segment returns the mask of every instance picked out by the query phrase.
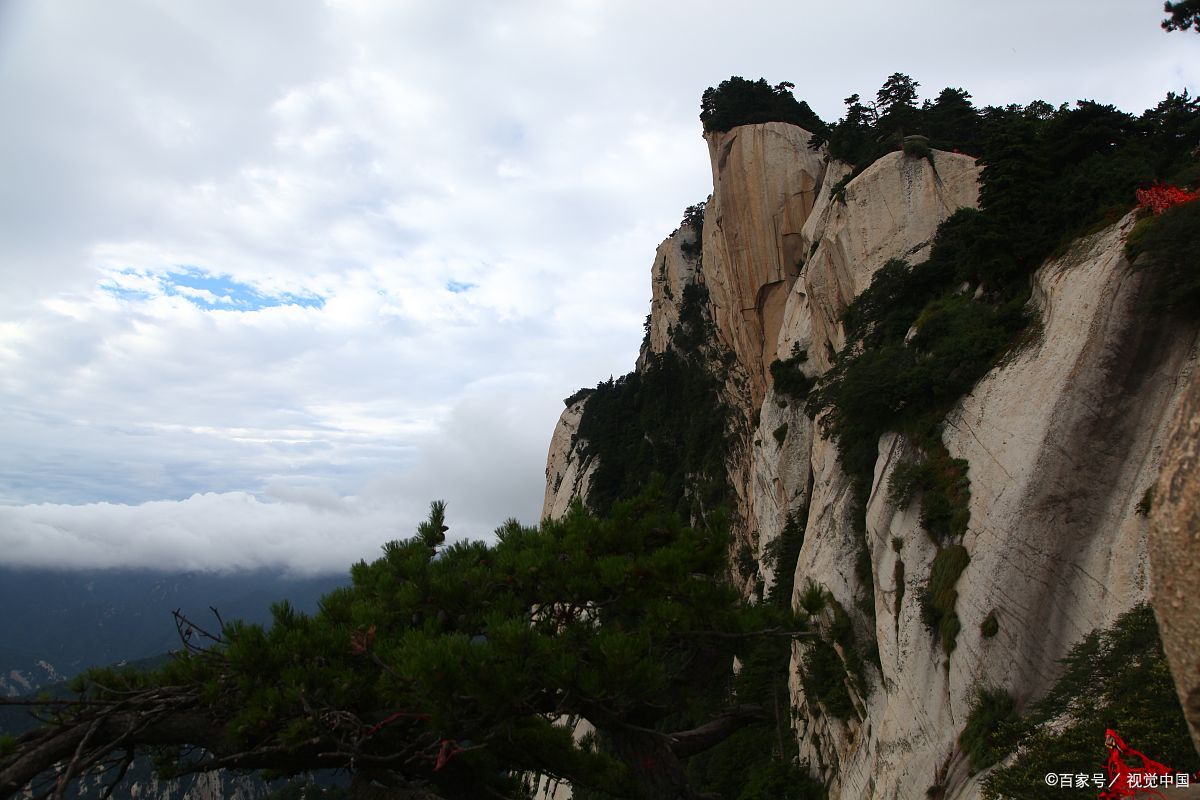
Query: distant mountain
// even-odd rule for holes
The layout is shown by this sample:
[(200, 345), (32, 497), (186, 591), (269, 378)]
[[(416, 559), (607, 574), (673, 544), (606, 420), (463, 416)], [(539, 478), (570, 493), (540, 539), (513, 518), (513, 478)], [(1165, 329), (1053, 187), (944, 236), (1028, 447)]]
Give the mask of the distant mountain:
[[(229, 573), (167, 573), (139, 570), (56, 571), (0, 568), (0, 697), (31, 695), (42, 689), (55, 696), (67, 694), (65, 681), (90, 667), (123, 664), (133, 668), (152, 668), (166, 660), (166, 653), (180, 646), (171, 611), (178, 609), (201, 625), (218, 625), (209, 607), (215, 607), (226, 622), (235, 619), (263, 623), (270, 621), (270, 604), (285, 599), (300, 611), (314, 613), (320, 596), (349, 582), (348, 574), (294, 577), (264, 570)], [(268, 786), (255, 774), (220, 772), (166, 780), (155, 777), (147, 759), (139, 757), (121, 787), (132, 796), (169, 800), (187, 797), (193, 800), (259, 800), (268, 794)], [(0, 708), (0, 733), (17, 734), (33, 723), (24, 707)], [(69, 795), (76, 798), (98, 798), (104, 783), (91, 777)]]
[(225, 573), (192, 572), (171, 574), (144, 570), (63, 571), (0, 568), (0, 696), (18, 696), (69, 678), (88, 668), (159, 656), (180, 645), (171, 614), (177, 608), (202, 625), (218, 626), (209, 606), (215, 607), (226, 621), (237, 618), (254, 622), (268, 622), (271, 603), (286, 599), (301, 611), (314, 612), (320, 596), (348, 582), (348, 575), (293, 577), (265, 570)]
[[(343, 797), (349, 779), (345, 774), (327, 770), (267, 782), (256, 770), (248, 772), (224, 770), (173, 777), (160, 777), (154, 769), (152, 761), (147, 755), (138, 755), (130, 766), (113, 796), (137, 797), (147, 800), (335, 800)], [(106, 788), (113, 778), (112, 774), (88, 773), (68, 788), (63, 800), (102, 800)], [(25, 706), (0, 706), (0, 734), (17, 736), (38, 724)], [(124, 667), (130, 670), (153, 670), (168, 662), (172, 656), (163, 654), (153, 657), (125, 662)], [(74, 696), (65, 680), (41, 685), (37, 692), (54, 698)]]

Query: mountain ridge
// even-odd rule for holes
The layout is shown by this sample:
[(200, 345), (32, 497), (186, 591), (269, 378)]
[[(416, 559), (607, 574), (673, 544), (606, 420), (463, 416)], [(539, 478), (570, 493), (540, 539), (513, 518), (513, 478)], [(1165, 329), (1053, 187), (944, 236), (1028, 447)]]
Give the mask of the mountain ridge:
[[(696, 230), (685, 224), (659, 246), (652, 270), (652, 307), (637, 370), (654, 370), (652, 355), (677, 348), (684, 291), (693, 284), (705, 288), (707, 329), (699, 361), (722, 382), (721, 398), (731, 411), (723, 468), (734, 497), (733, 577), (748, 598), (762, 598), (778, 578), (772, 552), (788, 525), (800, 521), (803, 542), (793, 569), (793, 606), (800, 611), (813, 590), (849, 621), (853, 634), (835, 643), (853, 702), (832, 714), (832, 689), (814, 682), (812, 646), (797, 644), (789, 672), (790, 702), (801, 761), (835, 798), (981, 797), (986, 776), (965, 757), (958, 737), (978, 711), (979, 687), (997, 686), (1023, 711), (1052, 688), (1072, 647), (1089, 631), (1109, 628), (1150, 599), (1147, 516), (1139, 503), (1155, 482), (1200, 344), (1194, 320), (1144, 314), (1158, 277), (1131, 262), (1124, 243), (1142, 214), (1122, 212), (1047, 259), (1027, 244), (1007, 257), (1030, 265), (1023, 295), (1020, 273), (981, 254), (966, 262), (977, 274), (933, 301), (890, 348), (904, 359), (923, 346), (939, 347), (932, 321), (972, 331), (970, 317), (1020, 320), (1025, 333), (987, 366), (955, 401), (913, 422), (882, 428), (858, 463), (847, 463), (849, 432), (838, 433), (828, 388), (874, 346), (880, 328), (847, 329), (846, 312), (881, 280), (909, 281), (943, 268), (957, 232), (994, 220), (1052, 243), (1054, 225), (1032, 218), (1037, 206), (1015, 207), (996, 186), (1025, 186), (1007, 176), (1032, 169), (1036, 148), (1007, 152), (995, 144), (987, 161), (910, 141), (857, 167), (840, 161), (817, 136), (791, 123), (756, 122), (706, 134), (715, 189), (705, 208), (700, 253), (688, 260)], [(576, 496), (586, 500), (606, 456), (583, 438), (590, 399), (582, 395), (565, 409), (548, 451), (545, 517), (558, 515)], [(1046, 129), (1070, 143), (1082, 126), (1117, 120), (1116, 111), (1083, 102), (1075, 109), (996, 110), (1007, 130)], [(813, 613), (828, 638), (836, 619)], [(796, 397), (781, 388), (784, 374), (806, 396)], [(934, 266), (922, 267), (938, 242), (944, 243)], [(1084, 157), (1100, 140), (1083, 134)]]

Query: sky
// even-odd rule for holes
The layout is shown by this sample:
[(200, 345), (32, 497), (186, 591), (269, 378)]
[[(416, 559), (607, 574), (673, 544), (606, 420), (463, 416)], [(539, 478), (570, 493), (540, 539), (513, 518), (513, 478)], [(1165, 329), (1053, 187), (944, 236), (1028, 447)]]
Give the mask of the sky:
[(0, 0), (0, 421), (0, 565), (338, 571), (414, 530), (434, 498), (447, 500), (450, 538), (485, 538), (508, 517), (535, 524), (542, 503), (546, 451), (564, 396), (632, 368), (648, 308), (654, 248), (711, 189), (711, 172), (697, 117), (701, 92), (732, 75), (795, 83), (795, 94), (832, 122), (851, 92), (870, 98), (890, 73), (905, 72), (932, 98), (943, 86), (965, 87), (978, 105), (1092, 99), (1138, 113), (1172, 91), (1199, 89), (1200, 35), (1162, 32), (1160, 0), (958, 2), (657, 2), (609, 0), (370, 2), (363, 0), (110, 0)]

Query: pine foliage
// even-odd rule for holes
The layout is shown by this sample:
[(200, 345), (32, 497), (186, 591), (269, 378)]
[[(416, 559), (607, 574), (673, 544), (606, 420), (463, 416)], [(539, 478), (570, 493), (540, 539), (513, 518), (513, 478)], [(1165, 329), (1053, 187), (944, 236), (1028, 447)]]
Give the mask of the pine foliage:
[[(711, 691), (713, 674), (726, 674), (735, 655), (749, 662), (764, 642), (783, 649), (798, 621), (776, 606), (746, 607), (728, 584), (712, 576), (723, 574), (728, 539), (722, 527), (686, 528), (662, 500), (660, 483), (633, 500), (614, 503), (604, 520), (576, 505), (565, 518), (533, 528), (507, 522), (497, 543), (444, 543), (445, 505), (436, 502), (415, 537), (386, 543), (381, 558), (353, 566), (351, 585), (326, 595), (312, 617), (276, 603), (271, 627), (229, 622), (206, 649), (193, 648), (155, 674), (96, 670), (79, 679), (74, 687), (88, 703), (128, 707), (133, 697), (156, 697), (167, 691), (179, 708), (212, 724), (195, 727), (194, 745), (229, 760), (229, 751), (242, 754), (238, 763), (273, 767), (278, 775), (298, 774), (318, 766), (369, 767), (395, 785), (425, 785), (444, 798), (472, 798), (516, 791), (524, 769), (567, 778), (617, 797), (655, 796), (636, 752), (672, 751), (666, 733), (691, 720), (698, 724), (735, 713), (744, 718), (729, 733), (762, 713), (733, 707), (728, 694)], [(606, 752), (579, 745), (556, 719), (584, 715), (617, 746)], [(177, 750), (160, 763), (165, 772), (191, 771), (211, 765), (213, 756), (178, 756)], [(0, 755), (0, 777), (29, 744), (20, 741)], [(684, 775), (677, 762), (664, 758), (654, 773)]]

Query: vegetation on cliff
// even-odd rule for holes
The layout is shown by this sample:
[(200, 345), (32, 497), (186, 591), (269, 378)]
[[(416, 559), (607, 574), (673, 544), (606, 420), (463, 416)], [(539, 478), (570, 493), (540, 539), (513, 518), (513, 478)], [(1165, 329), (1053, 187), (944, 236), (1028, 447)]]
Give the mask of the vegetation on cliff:
[[(966, 462), (951, 457), (942, 441), (942, 420), (967, 392), (1010, 351), (1037, 335), (1027, 308), (1033, 273), (1049, 256), (1062, 254), (1073, 239), (1115, 222), (1134, 206), (1135, 191), (1161, 182), (1195, 190), (1199, 176), (1195, 147), (1200, 140), (1200, 105), (1186, 93), (1172, 94), (1138, 117), (1090, 100), (1056, 108), (1044, 102), (977, 109), (965, 89), (947, 88), (919, 105), (915, 80), (896, 72), (868, 103), (856, 94), (847, 99), (844, 119), (823, 128), (813, 125), (812, 143), (852, 166), (849, 175), (830, 191), (835, 195), (879, 157), (899, 149), (937, 161), (930, 148), (963, 152), (980, 158), (983, 165), (980, 209), (958, 211), (939, 228), (927, 262), (915, 266), (897, 259), (878, 271), (871, 286), (850, 305), (843, 319), (847, 345), (815, 387), (802, 371), (803, 354), (770, 365), (778, 392), (807, 402), (807, 409), (837, 441), (843, 466), (852, 478), (858, 505), (856, 527), (865, 536), (865, 511), (882, 433), (900, 431), (919, 447), (917, 461), (899, 466), (892, 478), (891, 497), (899, 503), (920, 502), (922, 524), (939, 549), (920, 595), (922, 617), (947, 657), (954, 651), (961, 624), (956, 611), (957, 581), (971, 559), (961, 541), (969, 525), (970, 482)], [(1129, 240), (1129, 252), (1139, 268), (1151, 270), (1148, 313), (1166, 308), (1197, 316), (1200, 311), (1200, 263), (1193, 257), (1200, 203), (1188, 203), (1141, 222)], [(999, 758), (995, 733), (1013, 709), (1007, 695), (980, 693), (963, 745), (978, 770)], [(853, 710), (841, 694), (844, 666), (833, 651), (814, 643), (800, 667), (807, 694), (839, 716)], [(872, 578), (869, 557), (860, 559), (859, 579), (868, 597)], [(994, 636), (1000, 627), (994, 612), (980, 630)], [(770, 106), (763, 80), (758, 109)], [(710, 89), (708, 110), (722, 95)], [(775, 433), (781, 441), (788, 433), (782, 425)], [(742, 122), (764, 121), (746, 114)]]
[[(667, 501), (682, 515), (696, 521), (732, 511), (733, 498), (727, 475), (729, 411), (720, 394), (727, 356), (717, 347), (704, 284), (687, 285), (680, 299), (679, 318), (666, 352), (650, 355), (641, 370), (602, 383), (588, 393), (588, 403), (578, 431), (581, 457), (596, 460), (586, 501), (595, 512), (603, 513), (612, 503), (635, 494), (649, 481), (661, 481)], [(749, 726), (687, 763), (694, 786), (725, 800), (817, 800), (825, 795), (824, 789), (798, 762), (798, 746), (792, 728), (787, 676), (791, 654), (790, 639), (763, 640), (735, 673), (728, 658), (709, 659), (704, 666), (704, 689), (715, 697), (735, 697), (768, 710), (766, 724)], [(777, 580), (767, 593), (763, 605), (790, 614), (792, 584), (808, 510), (802, 509), (790, 517), (782, 536), (770, 547), (767, 556), (776, 567)], [(742, 579), (752, 577), (756, 567), (753, 555), (743, 546), (732, 563)], [(699, 233), (703, 226), (704, 203), (687, 208), (682, 222)], [(610, 797), (594, 789), (576, 787), (577, 800)], [(701, 722), (686, 712), (673, 718), (671, 725), (685, 727)], [(833, 680), (840, 686), (847, 674), (839, 664)], [(700, 257), (699, 245), (685, 252), (688, 257)], [(601, 749), (611, 745), (600, 739)]]
[(715, 87), (706, 88), (702, 96), (700, 118), (705, 132), (724, 132), (741, 125), (778, 121), (797, 125), (812, 133), (825, 132), (826, 126), (805, 102), (797, 100), (793, 94), (794, 84), (784, 82), (771, 87), (764, 78), (753, 81), (734, 76)]
[(706, 200), (686, 208), (681, 223), (681, 227), (689, 227), (693, 233), (692, 240), (681, 243), (680, 248), (682, 253), (686, 258), (696, 261), (701, 261), (702, 255), (703, 229)]
[[(889, 78), (868, 107), (857, 95), (847, 99), (847, 117), (825, 130), (814, 125), (814, 144), (827, 143), (831, 154), (852, 164), (851, 178), (880, 156), (906, 145), (960, 150), (983, 158), (980, 210), (960, 210), (939, 228), (927, 262), (915, 266), (900, 260), (887, 264), (844, 315), (847, 346), (816, 385), (801, 371), (807, 355), (799, 352), (770, 366), (778, 391), (806, 404), (835, 439), (858, 498), (857, 528), (865, 535), (865, 500), (871, 485), (881, 434), (899, 430), (917, 444), (921, 456), (896, 470), (891, 488), (893, 498), (905, 504), (920, 499), (922, 524), (939, 548), (920, 596), (922, 617), (947, 657), (954, 651), (961, 625), (956, 608), (958, 579), (971, 559), (961, 542), (969, 523), (970, 482), (966, 462), (951, 457), (941, 439), (942, 421), (953, 406), (1012, 349), (1036, 334), (1027, 307), (1034, 269), (1082, 233), (1113, 222), (1132, 208), (1135, 190), (1163, 180), (1195, 186), (1195, 143), (1200, 140), (1200, 106), (1186, 94), (1170, 96), (1138, 118), (1090, 100), (1055, 108), (1043, 102), (976, 109), (963, 89), (946, 88), (933, 100), (917, 105), (916, 83), (899, 72)], [(1196, 263), (1187, 254), (1195, 203), (1143, 225), (1130, 245), (1132, 254), (1152, 253), (1140, 262), (1153, 266), (1160, 286), (1178, 287), (1169, 293), (1175, 306), (1187, 305), (1189, 280), (1200, 284)], [(807, 693), (833, 716), (847, 718), (855, 712), (845, 682), (862, 676), (821, 637), (806, 648), (800, 672)], [(1012, 709), (1001, 693), (981, 694), (964, 745), (979, 770), (999, 758), (995, 734)], [(738, 105), (724, 102), (750, 83), (733, 81), (706, 94), (707, 130), (713, 130)], [(769, 87), (762, 80), (754, 93), (759, 113), (765, 113), (791, 86)], [(873, 608), (869, 557), (864, 547), (858, 572), (865, 605)], [(839, 645), (862, 667), (852, 637)], [(854, 631), (844, 610), (839, 628), (844, 633)], [(788, 429), (780, 425), (775, 438), (785, 441)], [(746, 112), (741, 122), (765, 121)]]
[(792, 354), (786, 359), (775, 359), (770, 365), (769, 369), (776, 394), (782, 395), (797, 401), (805, 401), (814, 383), (813, 379), (803, 372), (803, 366), (808, 360), (807, 352), (799, 348), (798, 343), (793, 349)]
[(957, 740), (960, 747), (969, 760), (973, 774), (997, 763), (1013, 749), (1004, 729), (1018, 720), (1015, 699), (1006, 691), (992, 687), (978, 687), (972, 702), (966, 725)]
[[(755, 702), (769, 710), (767, 724), (746, 727), (708, 751), (692, 758), (687, 765), (695, 785), (724, 800), (824, 800), (826, 793), (823, 785), (810, 776), (806, 767), (799, 763), (798, 743), (792, 728), (788, 680), (792, 642), (781, 637), (762, 641), (735, 674), (725, 671), (716, 684), (744, 702)], [(803, 540), (807, 511), (806, 507), (789, 515), (781, 535), (767, 546), (763, 557), (775, 571), (776, 579), (764, 597), (763, 604), (783, 612), (791, 610), (796, 565)], [(839, 663), (835, 681), (841, 686), (846, 673)]]
[(1165, 2), (1164, 11), (1169, 15), (1162, 23), (1162, 27), (1168, 31), (1193, 29), (1200, 34), (1200, 0), (1177, 0), (1173, 2)]
[[(979, 210), (960, 210), (940, 225), (927, 262), (914, 266), (902, 261), (892, 261), (877, 272), (870, 286), (848, 308), (843, 319), (847, 345), (807, 400), (810, 413), (821, 417), (825, 432), (837, 440), (842, 463), (854, 482), (861, 516), (870, 489), (880, 435), (892, 430), (906, 434), (923, 451), (918, 463), (901, 468), (893, 478), (893, 498), (909, 501), (920, 494), (922, 523), (940, 545), (953, 546), (967, 529), (969, 488), (966, 465), (950, 458), (941, 440), (942, 421), (953, 406), (1012, 349), (1031, 335), (1032, 320), (1026, 309), (1034, 269), (1084, 231), (1114, 221), (1132, 209), (1136, 189), (1160, 181), (1196, 181), (1194, 146), (1200, 139), (1200, 105), (1186, 94), (1172, 95), (1138, 117), (1086, 100), (1056, 109), (1042, 102), (973, 111), (965, 92), (945, 90), (937, 103), (904, 104), (904, 123), (942, 143), (980, 154), (984, 164)], [(1155, 280), (1172, 288), (1170, 303), (1189, 304), (1188, 286), (1200, 285), (1200, 270), (1187, 248), (1194, 231), (1195, 203), (1158, 218), (1131, 246), (1157, 266)], [(846, 117), (831, 127), (830, 148), (861, 168), (879, 151), (853, 142), (879, 143), (889, 138), (894, 112), (851, 105)], [(930, 601), (925, 615), (948, 654), (953, 650), (957, 621), (952, 608)], [(931, 578), (927, 597), (953, 596)]]
[(1063, 674), (1049, 694), (1033, 706), (1022, 718), (1015, 719), (1001, 697), (993, 696), (985, 703), (977, 703), (973, 711), (991, 719), (993, 724), (969, 723), (960, 740), (979, 770), (1014, 752), (1017, 758), (986, 776), (983, 785), (987, 800), (1029, 800), (1073, 796), (1069, 790), (1045, 784), (1047, 773), (1095, 774), (1102, 771), (1106, 728), (1116, 730), (1131, 746), (1180, 773), (1194, 773), (1198, 763), (1162, 646), (1153, 611), (1143, 604), (1122, 615), (1110, 629), (1090, 632), (1063, 660)]
[(614, 502), (638, 495), (656, 474), (663, 482), (666, 496), (675, 509), (691, 520), (703, 519), (730, 503), (728, 481), (725, 471), (727, 410), (721, 399), (719, 381), (707, 370), (701, 348), (707, 347), (711, 329), (706, 314), (707, 294), (703, 286), (692, 284), (683, 289), (678, 325), (672, 332), (672, 346), (660, 354), (650, 354), (644, 369), (599, 384), (588, 394), (588, 402), (578, 430), (582, 458), (596, 460), (587, 499), (590, 509), (605, 515)]
[(1200, 203), (1193, 193), (1188, 199), (1164, 210), (1160, 215), (1148, 215), (1139, 221), (1127, 239), (1126, 250), (1136, 267), (1152, 269), (1158, 277), (1146, 308), (1149, 312), (1169, 311), (1200, 320), (1200, 265), (1196, 253), (1196, 242), (1200, 240)]

